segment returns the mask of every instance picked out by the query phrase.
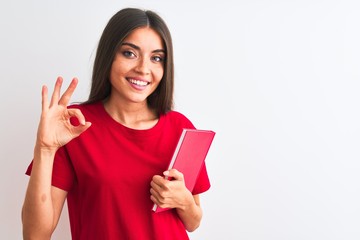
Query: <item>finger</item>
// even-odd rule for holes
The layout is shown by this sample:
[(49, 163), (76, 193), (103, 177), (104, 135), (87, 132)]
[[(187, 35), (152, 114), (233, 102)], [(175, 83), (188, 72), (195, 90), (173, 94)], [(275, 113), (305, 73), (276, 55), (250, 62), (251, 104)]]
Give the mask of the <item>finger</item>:
[(156, 195), (151, 195), (150, 198), (151, 199), (153, 203), (157, 204), (159, 207), (160, 203), (160, 202)]
[(78, 79), (77, 78), (73, 78), (73, 79), (68, 87), (64, 93), (61, 97), (58, 103), (61, 105), (67, 106), (73, 93), (75, 90), (78, 83)]
[(151, 196), (151, 200), (158, 205), (163, 205), (165, 201), (165, 198), (163, 197), (153, 189), (150, 189)]
[(165, 185), (168, 180), (167, 180), (162, 176), (158, 175), (154, 175), (156, 176), (153, 176), (152, 181), (156, 184), (162, 187), (165, 187)]
[(73, 133), (76, 138), (78, 136), (87, 130), (91, 125), (91, 122), (87, 122), (83, 125), (80, 125), (76, 127), (73, 127)]
[(76, 119), (79, 121), (80, 125), (85, 125), (86, 121), (85, 122), (85, 118), (80, 109), (79, 109), (72, 108), (68, 109), (66, 113), (67, 113), (67, 116), (66, 116), (69, 120), (72, 117), (78, 118)]
[(156, 192), (160, 192), (162, 190), (162, 186), (158, 184), (153, 181), (150, 183), (152, 189), (156, 191)]
[(42, 110), (43, 112), (47, 110), (48, 108), (48, 91), (47, 86), (43, 85), (45, 86), (42, 86)]
[(171, 169), (169, 170), (168, 170), (163, 173), (165, 177), (171, 178), (175, 178), (173, 179), (178, 180), (183, 181), (184, 179), (184, 177), (182, 173), (175, 169)]
[(67, 119), (69, 119), (73, 117), (77, 118), (80, 124), (80, 125), (77, 126), (73, 126), (72, 130), (74, 135), (77, 136), (78, 136), (85, 131), (91, 126), (91, 123), (85, 121), (85, 118), (80, 109), (68, 109), (67, 112)]
[(159, 197), (159, 193), (153, 188), (151, 188), (150, 191), (151, 195), (155, 197), (157, 200)]
[(60, 92), (63, 80), (62, 77), (58, 77), (56, 81), (54, 89), (51, 100), (50, 105), (50, 107), (53, 106), (53, 105), (58, 103), (59, 95), (60, 97)]

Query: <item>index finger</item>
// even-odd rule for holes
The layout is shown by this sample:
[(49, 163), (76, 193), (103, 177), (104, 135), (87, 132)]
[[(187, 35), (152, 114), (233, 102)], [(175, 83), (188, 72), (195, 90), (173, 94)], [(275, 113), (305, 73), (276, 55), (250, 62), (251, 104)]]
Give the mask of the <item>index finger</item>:
[(154, 175), (152, 179), (152, 183), (153, 182), (159, 185), (160, 184), (164, 181), (164, 177), (159, 175)]
[(73, 78), (70, 84), (64, 93), (61, 97), (58, 104), (61, 105), (67, 106), (73, 93), (75, 90), (78, 83), (78, 79), (77, 78)]
[(171, 169), (169, 170), (168, 170), (163, 173), (166, 176), (164, 177), (173, 178), (177, 180), (183, 180), (184, 178), (183, 173), (179, 171), (176, 169)]

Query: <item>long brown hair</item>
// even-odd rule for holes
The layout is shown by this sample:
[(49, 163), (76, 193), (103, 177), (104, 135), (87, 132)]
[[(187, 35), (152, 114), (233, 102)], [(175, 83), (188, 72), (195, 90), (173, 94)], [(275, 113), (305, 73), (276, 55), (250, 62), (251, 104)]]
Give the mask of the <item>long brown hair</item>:
[(82, 104), (88, 104), (104, 100), (109, 97), (111, 90), (111, 86), (109, 78), (111, 67), (117, 50), (125, 38), (135, 29), (141, 27), (149, 27), (156, 31), (161, 37), (164, 43), (166, 52), (164, 67), (164, 75), (157, 88), (147, 99), (149, 107), (155, 110), (159, 114), (164, 114), (173, 108), (174, 74), (173, 48), (171, 34), (165, 22), (159, 15), (152, 11), (133, 8), (125, 8), (116, 13), (109, 21), (104, 30), (100, 39), (97, 50), (93, 68), (91, 89), (88, 100)]

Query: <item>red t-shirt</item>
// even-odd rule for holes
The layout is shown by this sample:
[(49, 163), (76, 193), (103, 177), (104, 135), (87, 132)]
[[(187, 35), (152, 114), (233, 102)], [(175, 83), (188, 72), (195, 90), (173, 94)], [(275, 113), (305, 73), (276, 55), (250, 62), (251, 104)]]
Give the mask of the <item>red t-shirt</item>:
[[(57, 151), (54, 163), (52, 179), (52, 185), (62, 189), (68, 192), (67, 198), (72, 237), (75, 240), (122, 240), (178, 240), (189, 239), (183, 224), (174, 209), (159, 213), (155, 213), (151, 210), (154, 203), (150, 200), (150, 183), (153, 176), (166, 170), (183, 128), (194, 128), (193, 124), (183, 115), (174, 111), (161, 115), (158, 122), (153, 128), (146, 130), (136, 130), (128, 128), (118, 123), (107, 114), (101, 102), (96, 104), (71, 106), (82, 110), (86, 120), (93, 124), (89, 129)], [(207, 191), (210, 186), (205, 164), (192, 193), (197, 194)], [(26, 173), (31, 174), (31, 164)]]

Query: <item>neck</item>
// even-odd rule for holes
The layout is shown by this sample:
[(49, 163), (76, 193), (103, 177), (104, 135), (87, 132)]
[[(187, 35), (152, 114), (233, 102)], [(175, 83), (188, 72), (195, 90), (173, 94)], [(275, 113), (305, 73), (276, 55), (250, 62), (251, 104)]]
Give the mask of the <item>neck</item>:
[(130, 128), (139, 130), (152, 128), (158, 122), (158, 117), (155, 111), (149, 108), (146, 102), (142, 103), (138, 103), (128, 104), (130, 103), (123, 104), (111, 100), (111, 98), (104, 102), (104, 107), (108, 114), (116, 121), (125, 126)]

